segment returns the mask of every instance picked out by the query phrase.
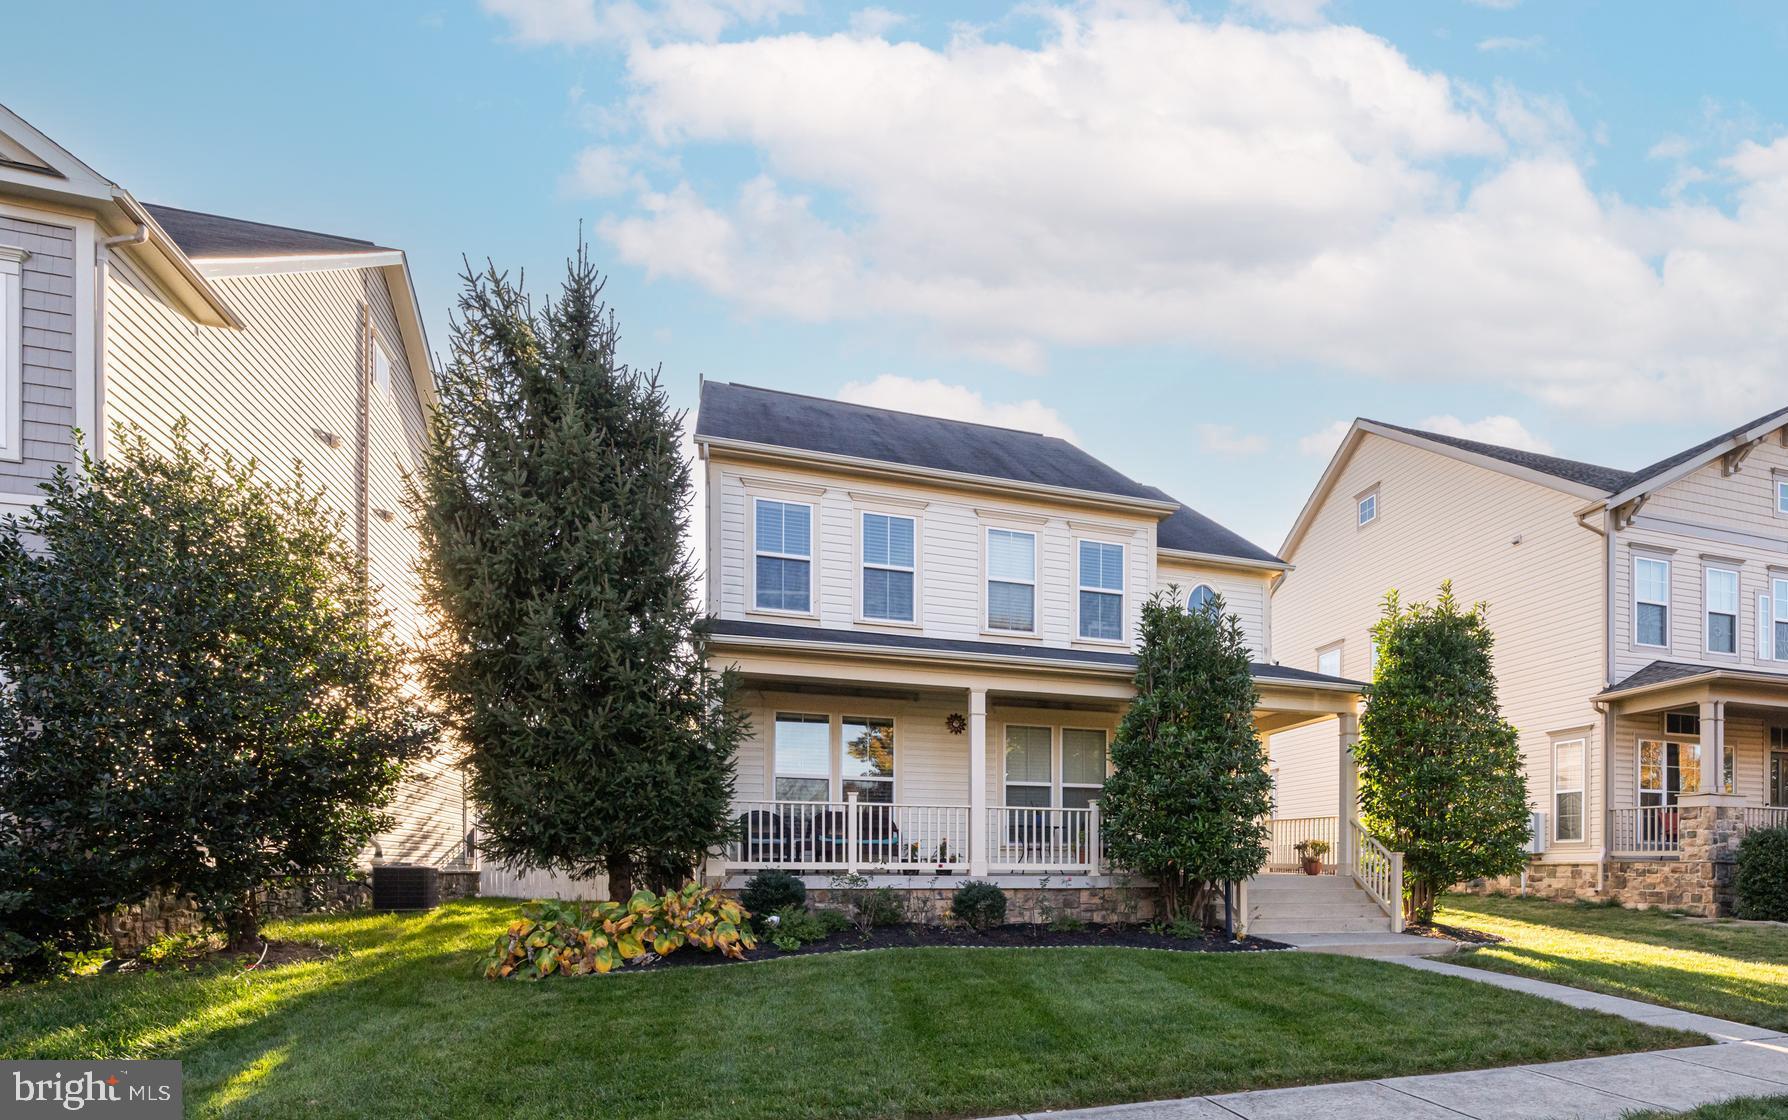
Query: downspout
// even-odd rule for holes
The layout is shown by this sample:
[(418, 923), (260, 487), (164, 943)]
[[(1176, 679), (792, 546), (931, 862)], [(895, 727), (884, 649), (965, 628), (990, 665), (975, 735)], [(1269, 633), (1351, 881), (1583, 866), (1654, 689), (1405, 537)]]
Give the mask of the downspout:
[(149, 226), (139, 221), (132, 232), (102, 239), (98, 243), (95, 254), (94, 338), (94, 414), (96, 431), (87, 434), (89, 448), (95, 460), (103, 458), (105, 436), (107, 347), (106, 342), (106, 308), (109, 289), (109, 256), (114, 247), (146, 244), (149, 237)]
[[(1613, 592), (1615, 579), (1617, 518), (1613, 510), (1603, 505), (1599, 510), (1593, 507), (1579, 511), (1576, 518), (1580, 526), (1601, 536), (1604, 541), (1604, 565), (1603, 569), (1604, 689), (1612, 685), (1614, 677), (1614, 611)], [(1602, 792), (1598, 824), (1602, 840), (1597, 862), (1597, 896), (1606, 890), (1606, 872), (1611, 853), (1609, 826), (1612, 792), (1613, 732), (1614, 718), (1608, 704), (1595, 700), (1592, 705), (1601, 716), (1601, 782)], [(1599, 514), (1600, 526), (1586, 519), (1592, 514)]]

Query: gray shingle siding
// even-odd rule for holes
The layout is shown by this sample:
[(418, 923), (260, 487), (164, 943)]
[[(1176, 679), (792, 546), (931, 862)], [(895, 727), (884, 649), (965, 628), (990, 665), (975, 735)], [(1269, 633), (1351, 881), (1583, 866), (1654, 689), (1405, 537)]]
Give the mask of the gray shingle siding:
[(30, 254), (21, 268), (23, 317), (23, 462), (0, 461), (0, 492), (35, 495), (38, 484), (52, 476), (55, 466), (75, 463), (71, 431), (75, 425), (75, 349), (73, 228), (0, 216), (0, 243), (25, 248)]

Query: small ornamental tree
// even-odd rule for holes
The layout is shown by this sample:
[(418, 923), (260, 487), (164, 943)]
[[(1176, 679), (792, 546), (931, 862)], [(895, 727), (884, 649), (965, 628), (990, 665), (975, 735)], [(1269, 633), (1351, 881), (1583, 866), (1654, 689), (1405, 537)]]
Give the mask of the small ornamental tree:
[(1395, 592), (1387, 596), (1383, 619), (1372, 629), (1377, 649), (1376, 671), (1355, 752), (1360, 774), (1360, 806), (1363, 824), (1376, 839), (1405, 854), (1405, 911), (1410, 922), (1430, 922), (1439, 893), (1467, 879), (1517, 873), (1526, 864), (1529, 826), (1528, 794), (1516, 729), (1501, 717), (1492, 660), (1493, 638), (1482, 603), (1463, 611), (1445, 582), (1435, 603), (1402, 607)]
[(465, 278), (430, 451), (408, 500), (424, 539), (423, 590), (436, 619), (424, 671), (466, 750), (470, 792), (480, 811), (482, 848), (494, 859), (587, 875), (607, 873), (611, 898), (626, 899), (640, 883), (662, 890), (679, 885), (697, 862), (729, 836), (733, 757), (746, 729), (743, 713), (728, 704), (731, 680), (709, 671), (685, 532), (692, 498), (691, 467), (682, 452), (681, 414), (672, 410), (655, 373), (633, 371), (618, 360), (616, 323), (599, 299), (601, 281), (581, 250), (557, 299), (536, 313), (526, 295), (493, 269)]
[(1248, 651), (1237, 618), (1223, 614), (1221, 598), (1187, 612), (1173, 588), (1143, 604), (1135, 681), (1137, 695), (1120, 724), (1112, 750), (1114, 774), (1107, 782), (1100, 801), (1106, 852), (1117, 864), (1158, 881), (1169, 919), (1188, 913), (1202, 918), (1212, 891), (1255, 875), (1265, 863), (1272, 781), (1266, 755), (1253, 720), (1258, 700)]
[(267, 884), (349, 872), (357, 853), (389, 822), (383, 810), (407, 763), (430, 749), (435, 731), (406, 690), (402, 657), (354, 553), (343, 544), (342, 519), (302, 482), (271, 482), (250, 462), (215, 457), (189, 443), (184, 422), (175, 425), (168, 454), (153, 453), (139, 432), (119, 430), (109, 459), (56, 473), (36, 510), (0, 528), (0, 738), (0, 920), (15, 958), (68, 946), (90, 933), (96, 913), (166, 890), (189, 895), (241, 945), (257, 934), (256, 891)]

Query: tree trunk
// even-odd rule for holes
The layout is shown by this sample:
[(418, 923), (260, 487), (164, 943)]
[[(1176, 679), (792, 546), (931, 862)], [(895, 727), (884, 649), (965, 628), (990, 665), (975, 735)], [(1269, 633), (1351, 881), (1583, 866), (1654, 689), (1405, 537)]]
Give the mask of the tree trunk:
[(1438, 892), (1432, 883), (1419, 878), (1411, 878), (1408, 885), (1405, 903), (1405, 915), (1406, 923), (1416, 925), (1431, 925)]
[(608, 894), (610, 899), (625, 902), (634, 894), (634, 867), (632, 859), (614, 858), (607, 861), (605, 868), (608, 879)]
[(254, 891), (248, 891), (240, 898), (236, 907), (225, 916), (225, 930), (230, 951), (241, 951), (258, 947), (259, 937), (259, 924), (258, 901)]

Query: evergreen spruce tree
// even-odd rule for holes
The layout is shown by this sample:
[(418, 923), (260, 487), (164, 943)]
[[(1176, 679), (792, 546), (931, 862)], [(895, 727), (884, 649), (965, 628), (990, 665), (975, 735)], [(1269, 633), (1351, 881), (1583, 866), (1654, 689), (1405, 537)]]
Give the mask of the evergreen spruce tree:
[(692, 498), (691, 466), (680, 452), (682, 415), (672, 410), (654, 372), (633, 371), (618, 361), (616, 320), (600, 299), (602, 283), (581, 246), (557, 299), (536, 313), (526, 294), (493, 269), (465, 275), (431, 448), (409, 499), (424, 539), (423, 589), (438, 622), (425, 661), (425, 678), (447, 711), (464, 749), (487, 856), (578, 875), (608, 874), (612, 896), (626, 898), (637, 885), (672, 886), (728, 835), (733, 756), (746, 728), (742, 714), (727, 703), (732, 682), (709, 671), (684, 534)]
[(1253, 681), (1250, 656), (1237, 618), (1224, 615), (1221, 597), (1201, 609), (1185, 610), (1172, 589), (1144, 603), (1135, 679), (1137, 696), (1122, 720), (1113, 745), (1114, 772), (1101, 795), (1102, 824), (1106, 853), (1119, 865), (1158, 881), (1169, 918), (1203, 915), (1211, 890), (1252, 877), (1265, 864), (1272, 781), (1265, 753), (1253, 720), (1259, 697)]
[(1445, 582), (1435, 603), (1402, 607), (1395, 591), (1387, 597), (1384, 616), (1373, 630), (1377, 651), (1376, 671), (1357, 746), (1362, 823), (1379, 841), (1405, 854), (1405, 911), (1410, 922), (1430, 922), (1437, 897), (1449, 887), (1472, 878), (1518, 873), (1525, 864), (1529, 825), (1527, 790), (1517, 732), (1500, 714), (1492, 657), (1493, 639), (1482, 603), (1463, 611)]

